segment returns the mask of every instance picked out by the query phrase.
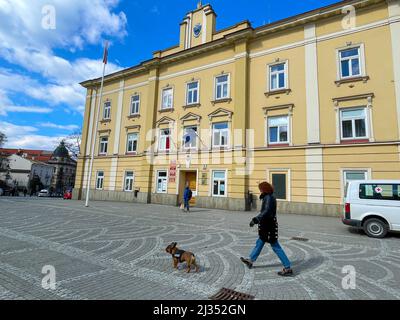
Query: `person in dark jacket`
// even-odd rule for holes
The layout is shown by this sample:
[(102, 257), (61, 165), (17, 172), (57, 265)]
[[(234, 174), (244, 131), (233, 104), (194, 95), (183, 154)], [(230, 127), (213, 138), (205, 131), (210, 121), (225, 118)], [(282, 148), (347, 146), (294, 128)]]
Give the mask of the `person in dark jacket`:
[(189, 182), (187, 182), (186, 185), (186, 187), (184, 191), (184, 197), (183, 195), (184, 205), (184, 210), (187, 210), (185, 211), (190, 212), (190, 207), (189, 203), (192, 198), (193, 193), (192, 192), (189, 185)]
[(266, 242), (269, 243), (275, 253), (281, 261), (285, 269), (277, 273), (281, 276), (290, 276), (294, 274), (289, 260), (278, 241), (278, 224), (276, 214), (277, 202), (273, 193), (274, 191), (272, 186), (268, 182), (264, 182), (259, 185), (259, 187), (261, 194), (260, 199), (262, 203), (260, 214), (250, 222), (250, 227), (254, 227), (257, 223), (258, 227), (259, 238), (256, 243), (255, 247), (251, 253), (249, 259), (241, 258), (241, 261), (246, 264), (250, 268), (252, 268), (253, 264), (259, 256)]

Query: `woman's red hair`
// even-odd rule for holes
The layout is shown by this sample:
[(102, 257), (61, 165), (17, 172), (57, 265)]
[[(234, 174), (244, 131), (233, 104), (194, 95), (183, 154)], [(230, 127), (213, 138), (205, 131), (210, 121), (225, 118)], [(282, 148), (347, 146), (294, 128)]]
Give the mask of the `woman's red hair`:
[(266, 182), (263, 182), (259, 184), (259, 188), (262, 193), (271, 194), (274, 192), (274, 188), (273, 187), (270, 183)]

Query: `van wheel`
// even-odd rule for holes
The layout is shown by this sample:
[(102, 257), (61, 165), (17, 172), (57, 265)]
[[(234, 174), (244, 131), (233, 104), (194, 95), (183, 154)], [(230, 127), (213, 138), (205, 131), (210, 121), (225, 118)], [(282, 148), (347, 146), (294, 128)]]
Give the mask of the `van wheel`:
[(371, 218), (371, 219), (366, 220), (363, 226), (365, 232), (369, 237), (376, 238), (385, 238), (389, 230), (389, 226), (383, 221), (379, 219), (375, 218)]

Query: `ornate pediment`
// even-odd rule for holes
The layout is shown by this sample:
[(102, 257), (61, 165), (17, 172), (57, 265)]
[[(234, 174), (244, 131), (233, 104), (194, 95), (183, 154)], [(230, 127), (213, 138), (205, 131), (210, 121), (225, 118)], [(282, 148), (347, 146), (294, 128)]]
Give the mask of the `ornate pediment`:
[(182, 124), (187, 121), (198, 121), (196, 122), (200, 123), (202, 117), (198, 115), (191, 112), (190, 112), (184, 116), (180, 119), (182, 123)]
[(211, 122), (213, 118), (218, 117), (229, 117), (227, 118), (232, 119), (233, 113), (232, 111), (222, 108), (220, 108), (216, 110), (208, 115), (208, 116)]
[(159, 120), (156, 122), (157, 126), (163, 125), (166, 124), (171, 124), (175, 122), (176, 121), (166, 116), (163, 117)]

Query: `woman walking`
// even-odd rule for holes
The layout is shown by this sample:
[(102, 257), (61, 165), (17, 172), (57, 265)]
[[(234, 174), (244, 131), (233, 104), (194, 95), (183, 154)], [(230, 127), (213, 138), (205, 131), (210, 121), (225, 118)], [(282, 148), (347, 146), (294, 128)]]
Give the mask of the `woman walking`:
[(250, 222), (250, 227), (254, 227), (255, 224), (258, 224), (258, 228), (259, 238), (256, 243), (255, 247), (251, 253), (249, 259), (241, 258), (241, 261), (246, 264), (250, 268), (252, 268), (253, 264), (259, 256), (266, 242), (269, 243), (275, 253), (281, 261), (285, 269), (277, 273), (281, 276), (293, 276), (293, 271), (291, 268), (291, 264), (283, 249), (281, 247), (278, 241), (278, 224), (276, 216), (276, 209), (277, 205), (275, 196), (273, 195), (274, 191), (272, 186), (268, 182), (264, 182), (259, 185), (259, 189), (261, 193), (260, 200), (262, 200), (261, 213)]

